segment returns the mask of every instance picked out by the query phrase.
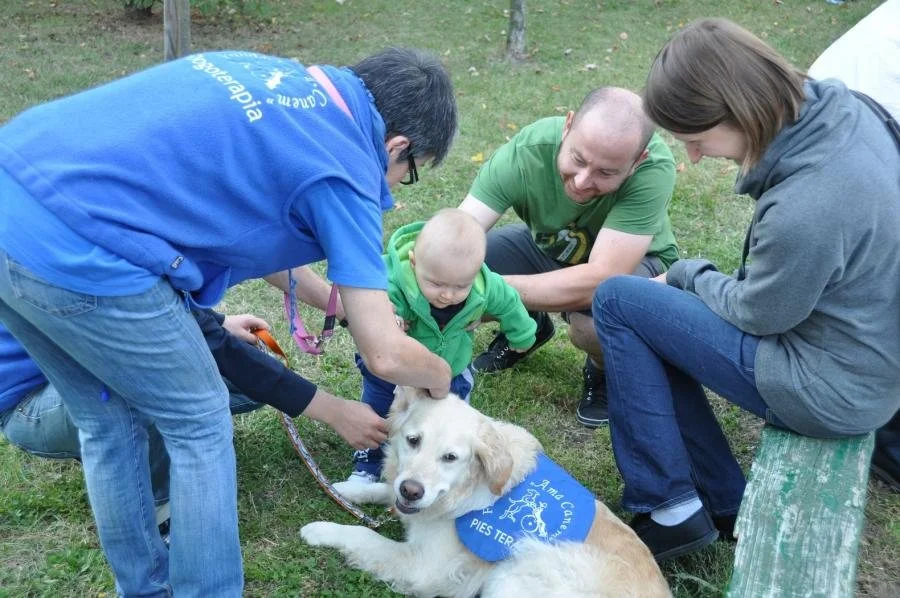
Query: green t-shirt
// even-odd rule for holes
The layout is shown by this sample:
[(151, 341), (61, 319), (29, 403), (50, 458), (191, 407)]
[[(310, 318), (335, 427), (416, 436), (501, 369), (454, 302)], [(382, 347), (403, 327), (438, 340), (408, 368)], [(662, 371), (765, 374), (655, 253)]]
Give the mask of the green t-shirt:
[(568, 198), (555, 164), (561, 141), (565, 117), (550, 117), (539, 120), (523, 129), (507, 143), (498, 149), (480, 169), (469, 193), (497, 212), (503, 213), (511, 208), (530, 229), (536, 243), (547, 256), (561, 263), (573, 265), (587, 262), (596, 237), (602, 227), (637, 235), (654, 235), (648, 253), (657, 257), (668, 267), (678, 258), (678, 251), (667, 210), (675, 182), (675, 164), (671, 151), (658, 135), (654, 134), (648, 146), (649, 155), (617, 191), (591, 200), (581, 205)]

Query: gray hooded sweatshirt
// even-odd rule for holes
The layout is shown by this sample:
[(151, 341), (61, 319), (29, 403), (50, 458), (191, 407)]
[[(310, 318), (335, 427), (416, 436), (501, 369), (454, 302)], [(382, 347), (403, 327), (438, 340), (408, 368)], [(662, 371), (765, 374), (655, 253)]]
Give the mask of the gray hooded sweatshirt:
[(680, 260), (669, 269), (668, 284), (696, 293), (715, 313), (741, 330), (762, 338), (755, 359), (755, 382), (764, 401), (783, 422), (800, 433), (823, 437), (860, 434), (873, 430), (888, 421), (900, 405), (900, 153), (883, 123), (838, 81), (806, 82), (806, 99), (797, 122), (779, 132), (755, 167), (738, 179), (735, 190), (757, 200), (749, 242), (749, 266), (743, 281), (719, 272), (707, 260)]

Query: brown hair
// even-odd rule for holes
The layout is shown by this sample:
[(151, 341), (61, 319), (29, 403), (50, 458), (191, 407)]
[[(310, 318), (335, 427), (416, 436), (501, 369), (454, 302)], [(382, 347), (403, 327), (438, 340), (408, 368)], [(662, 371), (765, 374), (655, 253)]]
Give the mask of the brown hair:
[(719, 124), (726, 124), (744, 133), (747, 139), (748, 152), (742, 165), (742, 172), (746, 172), (760, 160), (768, 145), (782, 128), (796, 121), (805, 96), (803, 86), (805, 75), (764, 42), (733, 22), (723, 19), (702, 19), (693, 22), (675, 35), (661, 50), (652, 64), (644, 93), (644, 108), (650, 118), (663, 128), (673, 132), (687, 134), (703, 132)]

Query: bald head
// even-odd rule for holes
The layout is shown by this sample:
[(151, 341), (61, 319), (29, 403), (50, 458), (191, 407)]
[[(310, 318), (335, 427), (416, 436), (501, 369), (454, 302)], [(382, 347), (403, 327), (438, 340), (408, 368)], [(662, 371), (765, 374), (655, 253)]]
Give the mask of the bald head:
[(486, 246), (485, 234), (482, 228), (472, 216), (462, 210), (454, 208), (447, 208), (439, 211), (427, 221), (417, 237), (414, 249), (417, 261), (435, 264), (441, 262), (450, 262), (467, 271), (471, 270), (473, 277), (480, 268), (485, 256)]
[(602, 135), (612, 143), (630, 143), (633, 147), (633, 154), (638, 157), (649, 142), (654, 130), (654, 125), (643, 111), (642, 100), (639, 95), (627, 89), (616, 87), (601, 87), (595, 89), (588, 94), (572, 118), (571, 127), (591, 127), (591, 135)]

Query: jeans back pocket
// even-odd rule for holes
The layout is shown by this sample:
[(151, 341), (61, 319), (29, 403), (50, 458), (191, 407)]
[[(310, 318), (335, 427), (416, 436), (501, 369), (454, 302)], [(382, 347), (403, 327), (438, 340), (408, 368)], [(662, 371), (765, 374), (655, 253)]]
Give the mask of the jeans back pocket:
[(24, 266), (7, 255), (7, 265), (9, 273), (11, 289), (16, 298), (41, 311), (59, 317), (68, 317), (86, 313), (97, 308), (97, 297), (72, 291), (55, 286), (34, 274)]

